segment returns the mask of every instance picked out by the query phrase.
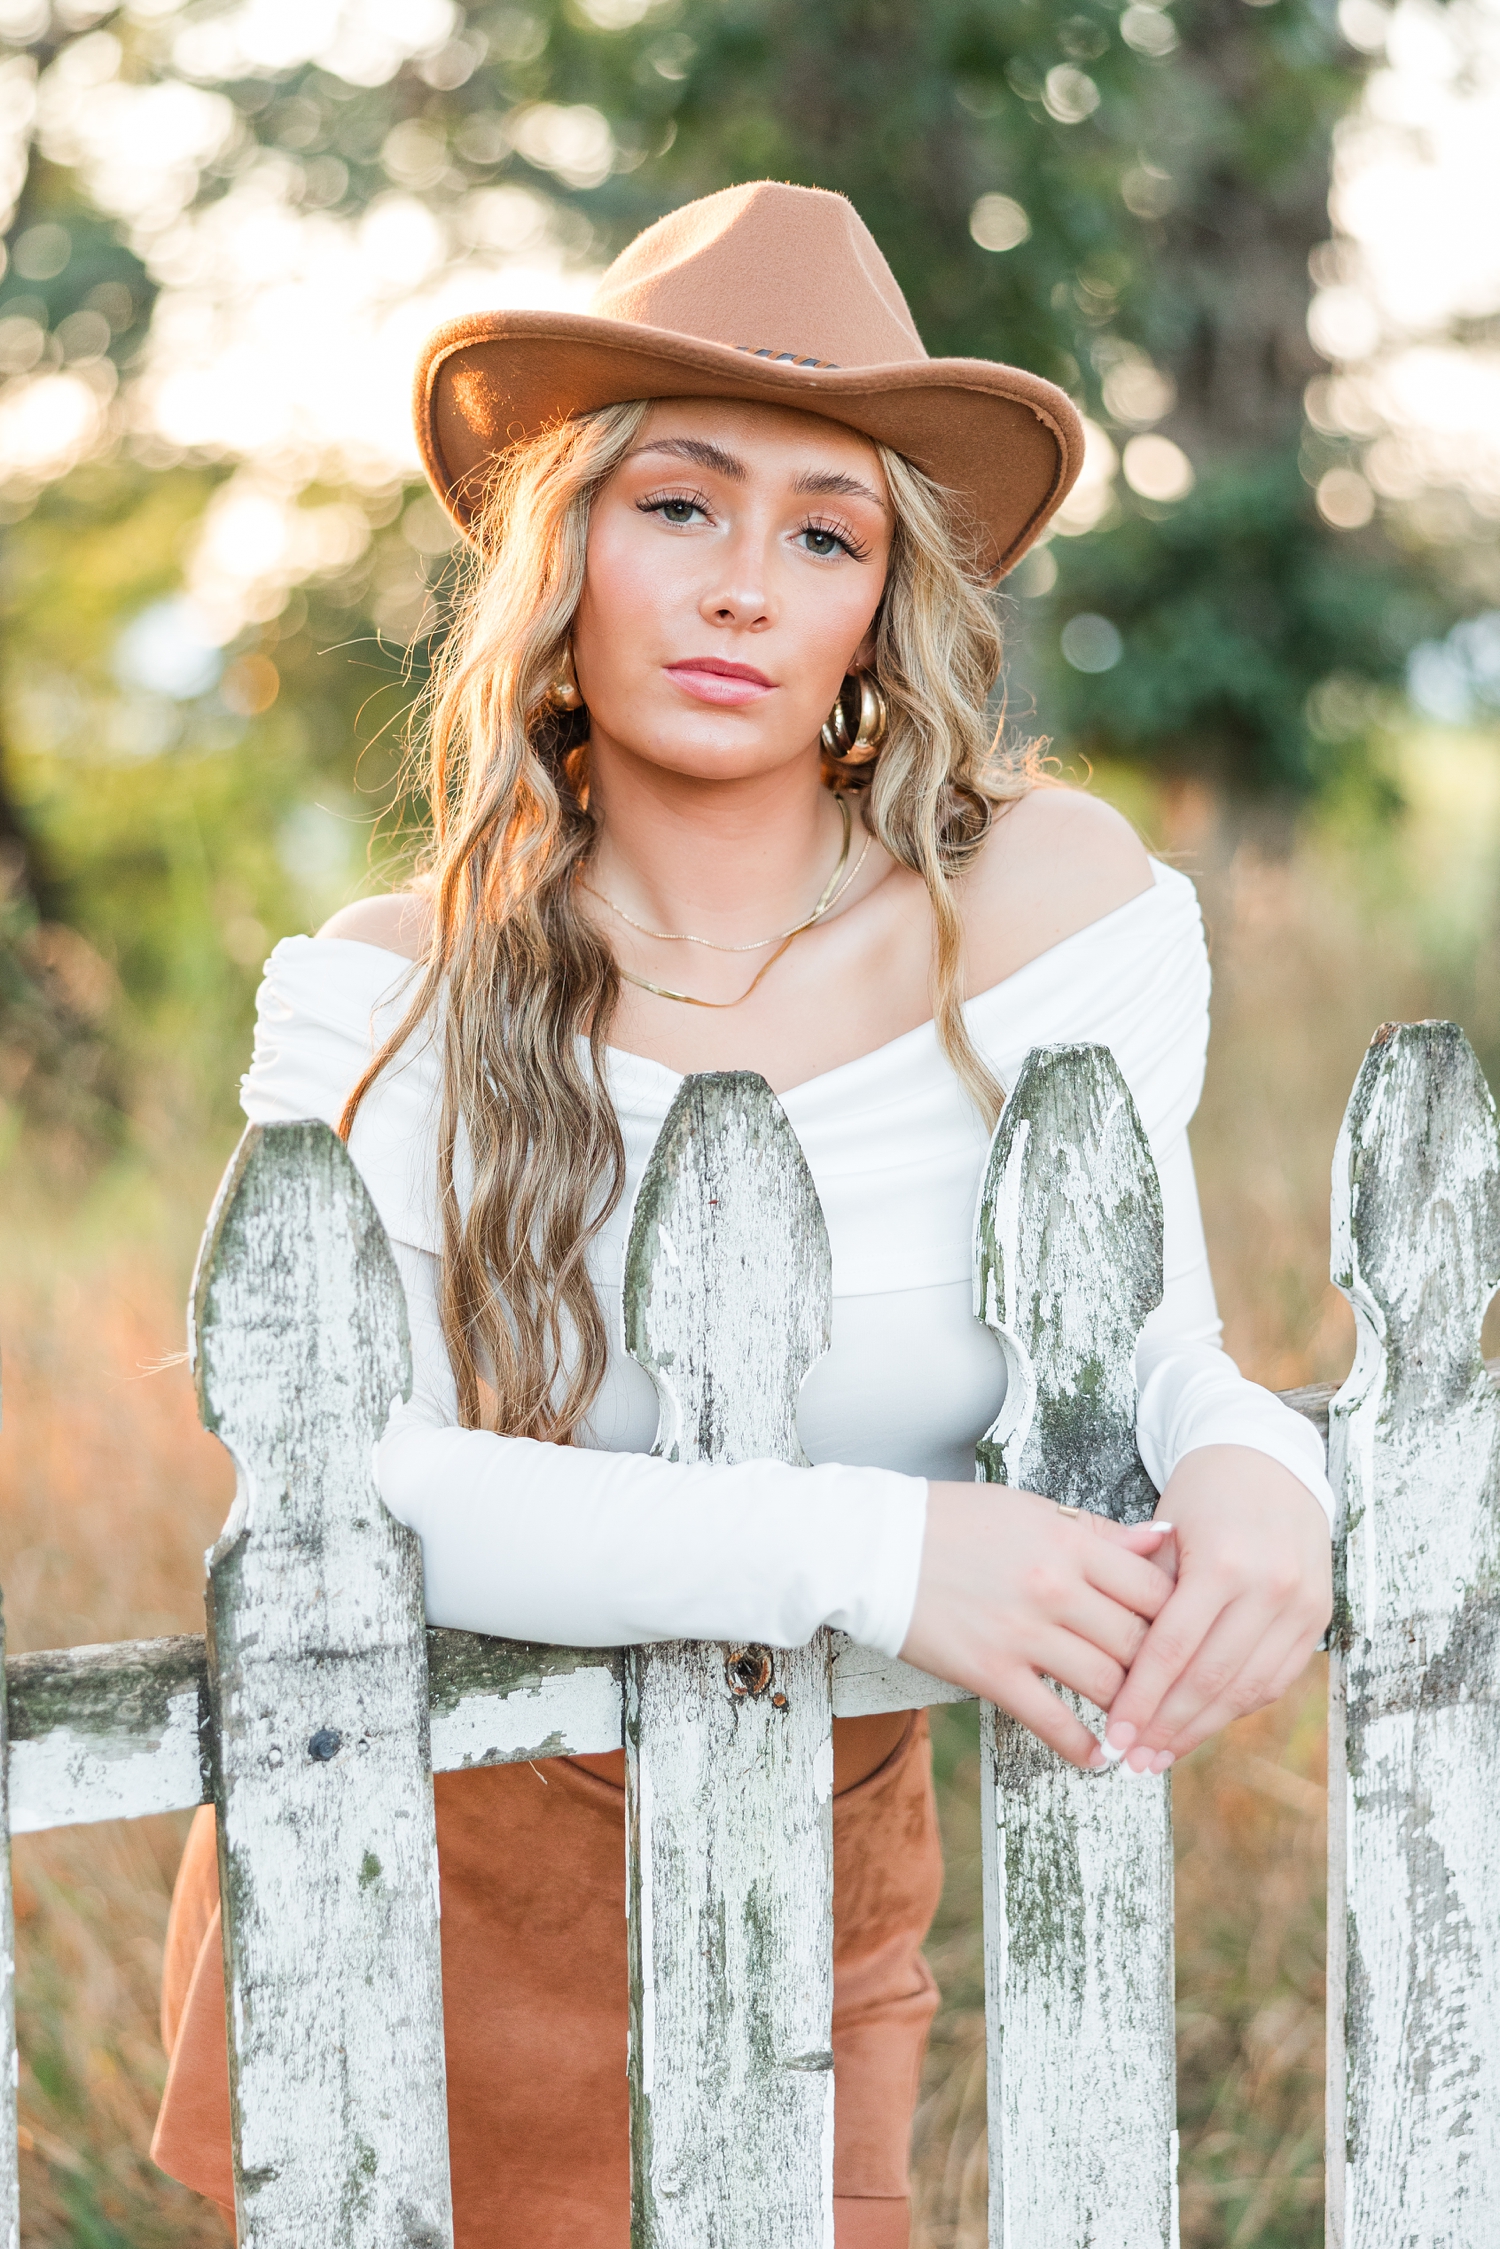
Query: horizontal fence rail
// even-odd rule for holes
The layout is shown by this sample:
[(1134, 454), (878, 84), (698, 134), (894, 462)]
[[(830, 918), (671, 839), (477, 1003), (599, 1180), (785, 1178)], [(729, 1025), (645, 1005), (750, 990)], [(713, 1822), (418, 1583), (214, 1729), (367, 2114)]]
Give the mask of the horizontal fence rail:
[[(378, 1219), (341, 1146), (317, 1125), (247, 1133), (212, 1218), (195, 1291), (195, 1344), (205, 1416), (237, 1456), (240, 1496), (210, 1561), (209, 1635), (11, 1657), (0, 1702), (0, 1859), (13, 1832), (214, 1804), (219, 1815), (240, 2234), (244, 2249), (442, 2249), (450, 2243), (431, 1773), (627, 1746), (634, 2249), (831, 2249), (830, 1721), (966, 1698), (958, 1689), (828, 1633), (796, 1652), (679, 1644), (627, 1651), (541, 1647), (423, 1628), (415, 1542), (382, 1508), (369, 1473), (370, 1442), (406, 1381), (405, 1310)], [(1341, 2249), (1489, 2249), (1500, 2191), (1500, 1919), (1494, 1653), (1500, 1634), (1500, 1401), (1478, 1355), (1478, 1326), (1500, 1270), (1500, 1139), (1488, 1090), (1455, 1026), (1415, 1024), (1378, 1033), (1352, 1099), (1334, 1170), (1334, 1277), (1355, 1306), (1360, 1353), (1344, 1387), (1285, 1395), (1330, 1437), (1341, 1522), (1331, 1721), (1329, 2237)], [(984, 1712), (986, 1963), (993, 2249), (1168, 2249), (1176, 2237), (1168, 1785), (1075, 1774), (997, 1711)], [(976, 1236), (976, 1309), (1006, 1356), (1006, 1404), (978, 1450), (982, 1479), (1027, 1485), (1127, 1521), (1155, 1504), (1134, 1446), (1133, 1340), (1160, 1287), (1160, 1217), (1150, 1153), (1108, 1050), (1059, 1047), (1029, 1057), (993, 1141)], [(731, 1075), (685, 1080), (638, 1197), (625, 1285), (627, 1338), (662, 1400), (658, 1451), (682, 1459), (799, 1458), (797, 1385), (827, 1341), (830, 1281), (821, 1212), (785, 1115), (761, 1080)], [(9, 1869), (0, 1872), (0, 2249), (19, 2243)], [(754, 1941), (725, 1950), (714, 1937), (735, 1919)]]

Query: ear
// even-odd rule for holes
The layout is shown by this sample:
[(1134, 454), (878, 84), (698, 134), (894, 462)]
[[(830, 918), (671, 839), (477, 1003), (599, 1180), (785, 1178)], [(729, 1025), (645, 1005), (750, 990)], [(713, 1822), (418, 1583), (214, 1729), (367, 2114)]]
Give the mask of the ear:
[(871, 668), (874, 662), (877, 635), (876, 624), (873, 620), (871, 626), (855, 650), (850, 660), (849, 668), (850, 672)]

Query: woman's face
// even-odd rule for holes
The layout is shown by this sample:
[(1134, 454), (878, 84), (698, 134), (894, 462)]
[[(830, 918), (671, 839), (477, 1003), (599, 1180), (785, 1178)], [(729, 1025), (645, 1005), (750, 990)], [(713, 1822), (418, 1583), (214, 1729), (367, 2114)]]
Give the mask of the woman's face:
[(592, 514), (584, 588), (573, 631), (574, 661), (597, 755), (616, 751), (696, 779), (737, 780), (810, 758), (846, 672), (873, 652), (871, 629), (885, 581), (891, 534), (889, 494), (873, 444), (817, 415), (776, 407), (696, 399), (653, 404), (631, 452), (600, 492)]

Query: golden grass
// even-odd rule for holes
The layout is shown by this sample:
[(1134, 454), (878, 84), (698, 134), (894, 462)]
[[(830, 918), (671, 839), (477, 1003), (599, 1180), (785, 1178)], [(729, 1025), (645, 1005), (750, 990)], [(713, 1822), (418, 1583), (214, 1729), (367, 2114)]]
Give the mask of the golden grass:
[[(154, 1198), (121, 1200), (104, 1186), (75, 1208), (11, 1174), (3, 1294), (5, 1419), (0, 1438), (0, 1574), (11, 1650), (202, 1629), (202, 1553), (222, 1521), (234, 1480), (226, 1455), (201, 1429), (185, 1365), (155, 1366), (181, 1349), (187, 1229), (164, 1243)], [(16, 1841), (24, 2243), (85, 2249), (222, 2249), (224, 2230), (213, 2209), (160, 2175), (145, 2155), (165, 2068), (156, 2024), (162, 1938), (186, 1818), (86, 1826)]]
[[(6, 1352), (0, 1574), (13, 1649), (201, 1628), (201, 1557), (226, 1508), (232, 1478), (221, 1450), (199, 1431), (185, 1368), (142, 1373), (181, 1348), (181, 1304), (211, 1176), (198, 1156), (163, 1189), (138, 1178), (65, 1193), (12, 1166), (0, 1179), (7, 1243), (0, 1306)], [(1414, 907), (1368, 897), (1366, 875), (1330, 842), (1283, 857), (1224, 839), (1203, 799), (1186, 790), (1155, 805), (1156, 841), (1200, 876), (1212, 932), (1218, 1001), (1209, 1082), (1194, 1138), (1229, 1341), (1248, 1371), (1277, 1386), (1343, 1373), (1351, 1322), (1327, 1280), (1327, 1170), (1339, 1117), (1369, 1032), (1381, 1018), (1460, 1010), (1487, 1047), (1486, 996), (1425, 935)], [(1196, 2249), (1309, 2249), (1321, 2238), (1322, 1684), (1316, 1667), (1293, 1696), (1188, 1759), (1175, 1780), (1180, 1856), (1178, 1927), (1184, 2242)], [(192, 2249), (224, 2239), (209, 2208), (155, 2173), (145, 2154), (163, 2070), (155, 2022), (160, 1946), (182, 1820), (80, 1829), (23, 1841), (17, 1850), (26, 2249)], [(978, 2249), (985, 2239), (984, 2094), (975, 1719), (965, 1710), (938, 1713), (934, 1737), (950, 1874), (930, 1953), (946, 1998), (930, 2052), (916, 2134), (919, 2249)]]

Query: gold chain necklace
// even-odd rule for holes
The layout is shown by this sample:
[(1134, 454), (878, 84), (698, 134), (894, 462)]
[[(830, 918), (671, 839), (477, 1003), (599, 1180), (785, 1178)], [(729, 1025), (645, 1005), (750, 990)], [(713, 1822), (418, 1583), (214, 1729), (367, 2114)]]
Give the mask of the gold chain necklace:
[(698, 944), (717, 951), (732, 953), (777, 947), (744, 991), (733, 1000), (716, 1002), (661, 986), (622, 968), (619, 973), (629, 983), (653, 995), (682, 1004), (717, 1010), (732, 1008), (744, 1003), (785, 953), (794, 939), (827, 915), (859, 873), (871, 845), (869, 835), (853, 868), (847, 868), (852, 841), (852, 820), (847, 800), (840, 796), (839, 804), (844, 826), (843, 843), (839, 859), (813, 910), (804, 920), (776, 936), (745, 946), (726, 946), (691, 934), (657, 932), (634, 920), (617, 903), (585, 881), (581, 885), (630, 926), (659, 941)]

